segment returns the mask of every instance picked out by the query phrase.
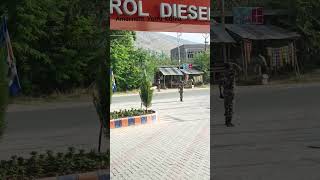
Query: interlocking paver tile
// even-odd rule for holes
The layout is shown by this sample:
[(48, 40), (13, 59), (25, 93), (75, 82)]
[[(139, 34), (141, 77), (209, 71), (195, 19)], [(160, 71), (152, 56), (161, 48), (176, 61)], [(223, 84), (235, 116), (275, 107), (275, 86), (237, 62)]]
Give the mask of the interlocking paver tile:
[[(190, 180), (199, 179), (210, 179), (210, 143), (210, 99), (209, 94), (196, 97), (191, 97), (185, 98), (183, 104), (175, 99), (166, 99), (154, 102), (152, 109), (158, 111), (160, 118), (160, 123), (152, 124), (116, 129), (111, 130), (111, 169), (118, 168), (118, 171), (112, 171), (111, 178), (115, 180), (124, 178), (128, 180), (133, 179), (144, 179), (149, 180), (168, 179), (173, 180), (186, 179)], [(126, 103), (128, 104), (116, 104), (112, 105), (112, 110), (128, 108), (134, 107), (138, 108), (140, 104)]]

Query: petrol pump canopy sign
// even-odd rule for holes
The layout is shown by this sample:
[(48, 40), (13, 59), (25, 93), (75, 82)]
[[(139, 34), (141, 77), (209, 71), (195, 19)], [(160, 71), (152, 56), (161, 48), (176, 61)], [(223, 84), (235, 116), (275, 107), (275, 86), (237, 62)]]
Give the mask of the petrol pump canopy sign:
[(150, 31), (184, 32), (203, 33), (210, 33), (210, 1), (208, 0), (135, 0), (110, 0), (110, 11), (111, 17), (110, 21), (111, 29), (116, 30)]

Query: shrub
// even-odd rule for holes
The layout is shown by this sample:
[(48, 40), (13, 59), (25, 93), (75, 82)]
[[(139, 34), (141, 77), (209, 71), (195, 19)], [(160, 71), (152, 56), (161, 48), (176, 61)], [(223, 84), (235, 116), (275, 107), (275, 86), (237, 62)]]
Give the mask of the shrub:
[(153, 94), (153, 90), (151, 89), (152, 85), (151, 87), (151, 83), (148, 79), (147, 76), (146, 71), (145, 71), (143, 76), (141, 85), (140, 90), (140, 96), (142, 103), (145, 107), (147, 113), (148, 109), (151, 105)]
[(117, 119), (127, 117), (131, 117), (145, 115), (146, 113), (149, 114), (153, 113), (153, 111), (147, 111), (147, 112), (141, 109), (131, 109), (129, 110), (122, 110), (111, 112), (110, 119), (110, 120), (115, 119)]

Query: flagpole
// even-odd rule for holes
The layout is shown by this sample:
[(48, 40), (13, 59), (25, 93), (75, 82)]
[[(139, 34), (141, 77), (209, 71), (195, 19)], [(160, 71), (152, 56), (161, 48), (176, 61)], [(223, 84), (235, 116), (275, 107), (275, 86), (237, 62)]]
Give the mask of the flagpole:
[[(222, 9), (221, 12), (221, 18), (222, 28), (224, 32), (225, 30), (225, 0), (221, 0)], [(226, 45), (227, 44), (223, 43), (223, 58), (225, 63), (227, 62), (226, 51)]]
[[(22, 90), (19, 78), (18, 72), (16, 67), (15, 58), (14, 53), (13, 55), (13, 50), (11, 40), (8, 29), (7, 30), (7, 35), (9, 42), (9, 46), (12, 58), (12, 62), (14, 66), (16, 75), (16, 78), (20, 91)], [(7, 24), (7, 17), (5, 16), (6, 26)]]
[(9, 33), (9, 31), (7, 25), (7, 18), (5, 15), (3, 18), (5, 29), (6, 46), (7, 46), (8, 55), (10, 62), (7, 63), (9, 63), (9, 67), (10, 69), (15, 68), (13, 69), (14, 73), (14, 77), (15, 76), (12, 80), (12, 82), (13, 84), (16, 79), (17, 83), (17, 84), (19, 88), (19, 91), (21, 91), (21, 86), (19, 78), (18, 73), (15, 62), (15, 58), (13, 52), (12, 44), (11, 43), (11, 39)]
[(6, 35), (8, 39), (7, 44), (8, 52), (9, 54), (7, 55), (10, 55), (12, 62), (13, 63), (14, 58), (15, 60), (13, 53), (13, 51), (11, 43), (11, 39), (8, 31), (7, 24), (7, 18), (5, 15), (4, 20), (4, 21), (6, 28), (6, 32), (5, 36)]

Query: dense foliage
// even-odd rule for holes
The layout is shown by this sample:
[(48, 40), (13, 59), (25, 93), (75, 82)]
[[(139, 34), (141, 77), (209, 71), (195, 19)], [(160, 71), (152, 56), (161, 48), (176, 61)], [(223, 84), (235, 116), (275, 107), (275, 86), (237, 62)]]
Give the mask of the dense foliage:
[(105, 169), (109, 168), (109, 152), (103, 153), (97, 153), (93, 151), (89, 152), (86, 152), (83, 150), (76, 152), (74, 148), (69, 148), (69, 151), (66, 153), (59, 153), (55, 154), (51, 151), (47, 151), (47, 153), (43, 154), (39, 154), (36, 152), (32, 152), (30, 158), (26, 159), (22, 157), (13, 156), (9, 161), (0, 161), (0, 179), (16, 179), (23, 180), (39, 178), (48, 177), (52, 177), (71, 174), (78, 173), (83, 173), (88, 172), (95, 171), (99, 169)]
[(143, 75), (143, 70), (146, 69), (149, 78), (154, 78), (155, 68), (160, 65), (166, 65), (172, 63), (167, 58), (160, 55), (156, 55), (151, 53), (146, 50), (142, 49), (138, 49), (134, 47), (135, 33), (127, 31), (111, 31), (111, 65), (114, 73), (117, 86), (117, 90), (122, 91), (135, 89), (139, 89)]
[(5, 12), (9, 20), (9, 30), (13, 44), (14, 51), (17, 61), (17, 66), (20, 77), (23, 90), (26, 95), (34, 95), (49, 94), (56, 90), (63, 92), (67, 92), (76, 87), (87, 87), (95, 78), (98, 65), (99, 59), (104, 58), (104, 49), (101, 48), (100, 44), (103, 37), (97, 21), (96, 6), (96, 0), (24, 0), (22, 1), (1, 1), (0, 6), (2, 10), (1, 14)]
[(303, 35), (300, 48), (301, 48), (302, 53), (301, 54), (302, 57), (306, 63), (310, 63), (320, 67), (320, 11), (319, 13), (320, 5), (320, 1), (318, 0), (296, 0), (296, 7), (295, 5), (296, 11), (296, 22), (294, 23), (301, 34)]
[(196, 58), (195, 59), (195, 63), (198, 67), (198, 69), (204, 72), (203, 77), (204, 84), (205, 83), (209, 83), (210, 81), (210, 53), (208, 52), (205, 52), (197, 54)]

